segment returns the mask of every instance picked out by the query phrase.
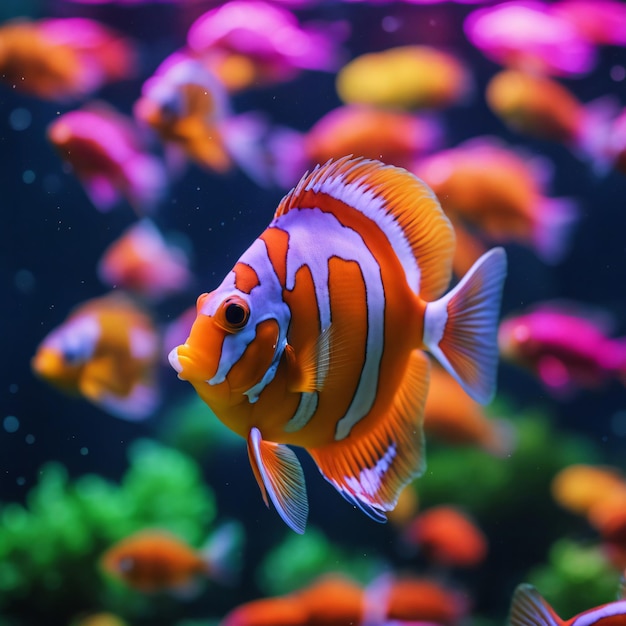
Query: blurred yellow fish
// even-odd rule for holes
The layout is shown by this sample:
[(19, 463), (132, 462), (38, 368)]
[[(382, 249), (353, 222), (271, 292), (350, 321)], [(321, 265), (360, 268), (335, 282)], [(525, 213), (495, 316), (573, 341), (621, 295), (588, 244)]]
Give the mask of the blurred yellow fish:
[(336, 81), (336, 89), (341, 100), (345, 103), (409, 109), (424, 108), (442, 108), (458, 103), (468, 95), (471, 85), (469, 70), (453, 55), (428, 46), (419, 46), (415, 45), (392, 48), (383, 51), (364, 54), (352, 60), (339, 71)]
[(150, 317), (127, 298), (114, 292), (106, 296), (87, 301), (71, 312), (66, 321), (47, 335), (38, 348), (31, 364), (34, 372), (43, 379), (66, 393), (82, 395), (94, 404), (110, 414), (124, 419), (135, 420), (146, 418), (155, 411), (159, 401), (159, 395), (155, 382), (155, 370), (159, 357), (159, 339)]

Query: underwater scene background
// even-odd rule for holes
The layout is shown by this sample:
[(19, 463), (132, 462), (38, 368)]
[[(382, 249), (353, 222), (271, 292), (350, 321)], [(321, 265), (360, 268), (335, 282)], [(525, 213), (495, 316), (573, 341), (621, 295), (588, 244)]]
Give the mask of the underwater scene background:
[[(626, 31), (622, 4), (596, 29), (607, 37), (579, 35), (586, 68), (550, 70), (548, 61), (563, 44), (537, 51), (531, 33), (542, 30), (532, 21), (513, 16), (508, 57), (494, 41), (481, 49), (468, 26), (472, 13), (515, 4), (543, 13), (551, 3), (274, 2), (269, 5), (296, 17), (294, 33), (311, 23), (319, 38), (307, 65), (282, 60), (267, 74), (253, 72), (248, 82), (226, 88), (216, 68), (216, 87), (227, 101), (210, 127), (230, 149), (227, 167), (212, 167), (173, 147), (136, 113), (143, 86), (166, 58), (185, 47), (191, 24), (221, 4), (202, 0), (140, 1), (3, 0), (0, 9), (0, 182), (5, 219), (0, 246), (3, 313), (1, 379), (0, 624), (152, 624), (156, 625), (405, 623), (504, 624), (515, 587), (524, 581), (533, 584), (563, 618), (615, 599), (626, 558), (626, 502), (620, 473), (625, 471), (626, 400), (626, 325), (624, 217), (626, 132), (617, 125), (626, 102), (626, 43), (605, 33)], [(577, 353), (578, 327), (570, 326), (561, 347), (543, 361), (524, 366), (515, 356), (501, 359), (496, 399), (484, 409), (498, 444), (459, 434), (464, 414), (479, 410), (475, 404), (426, 433), (426, 473), (407, 487), (387, 524), (376, 524), (329, 487), (308, 456), (297, 451), (307, 477), (310, 517), (305, 535), (295, 535), (259, 497), (243, 441), (220, 423), (188, 384), (179, 381), (166, 359), (170, 348), (184, 341), (188, 324), (176, 332), (171, 326), (204, 292), (213, 290), (269, 222), (281, 198), (319, 158), (303, 154), (302, 139), (322, 117), (344, 105), (335, 85), (340, 68), (363, 54), (416, 44), (447, 52), (463, 67), (463, 78), (438, 66), (447, 96), (393, 102), (384, 108), (420, 119), (417, 132), (399, 125), (399, 134), (422, 133), (401, 163), (387, 158), (384, 130), (365, 139), (374, 155), (426, 177), (428, 160), (473, 139), (500, 146), (529, 161), (545, 197), (566, 199), (567, 239), (558, 258), (546, 258), (533, 244), (534, 215), (495, 217), (459, 219), (459, 247), (504, 245), (509, 260), (501, 317), (512, 319), (546, 303), (562, 316), (561, 329), (576, 315), (599, 328), (606, 344), (590, 338)], [(107, 282), (99, 264), (108, 247), (147, 215), (188, 260), (190, 273), (156, 297), (143, 293), (136, 298), (153, 319), (161, 343), (156, 371), (159, 405), (144, 419), (120, 419), (80, 394), (68, 394), (34, 374), (31, 362), (43, 340), (80, 304), (124, 287)], [(86, 191), (85, 171), (51, 143), (50, 126), (64, 115), (95, 101), (133, 119), (144, 150), (161, 166), (157, 197), (146, 203), (125, 192), (104, 211)], [(32, 42), (12, 58), (5, 28), (15, 18), (64, 20), (81, 17), (110, 28), (128, 38), (133, 70), (77, 91), (37, 91), (31, 86), (45, 80), (45, 64), (29, 60), (38, 50)], [(205, 544), (217, 560), (214, 535), (229, 527), (229, 553), (218, 557), (228, 576), (193, 574), (181, 584), (154, 591), (115, 576), (103, 565), (102, 556), (120, 541), (147, 527), (167, 530), (199, 554)], [(418, 600), (413, 613), (360, 621), (350, 617), (283, 617), (277, 607), (227, 619), (236, 608), (255, 599), (293, 594), (295, 605), (306, 600), (297, 593), (329, 574), (343, 575), (357, 584), (371, 604), (387, 602), (393, 580), (414, 581), (408, 597)], [(553, 132), (559, 122), (531, 108), (502, 111), (485, 97), (490, 80), (506, 66), (560, 83), (580, 105), (580, 120), (594, 119), (578, 138)], [(435, 524), (430, 549), (414, 525), (419, 516), (442, 505), (470, 516), (471, 526)], [(313, 602), (339, 606), (350, 594), (325, 592)], [(488, 549), (464, 561), (464, 548), (483, 537)], [(618, 365), (612, 369), (591, 363), (603, 360), (609, 344)], [(486, 185), (471, 191), (485, 207), (492, 199)], [(591, 498), (602, 495), (607, 513), (592, 515)], [(252, 112), (251, 138), (236, 123)], [(106, 62), (107, 52), (91, 59), (87, 74)], [(324, 139), (342, 146), (339, 129)], [(563, 469), (581, 470), (569, 483)], [(264, 60), (245, 50), (253, 67)], [(363, 123), (347, 116), (342, 125)], [(555, 99), (557, 115), (567, 107)]]

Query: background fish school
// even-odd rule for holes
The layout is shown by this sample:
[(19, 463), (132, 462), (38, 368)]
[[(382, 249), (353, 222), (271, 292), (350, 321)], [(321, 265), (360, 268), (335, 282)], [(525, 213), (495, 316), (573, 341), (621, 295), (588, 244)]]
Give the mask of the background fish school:
[[(250, 599), (290, 592), (290, 583), (305, 585), (323, 573), (345, 571), (366, 585), (382, 572), (428, 576), (463, 590), (472, 605), (464, 619), (470, 623), (503, 623), (515, 584), (529, 580), (545, 584), (563, 617), (613, 599), (620, 573), (603, 560), (599, 535), (584, 519), (561, 509), (550, 495), (550, 482), (559, 469), (574, 462), (624, 467), (626, 392), (614, 379), (599, 389), (581, 390), (564, 398), (551, 396), (532, 373), (509, 363), (501, 364), (498, 399), (486, 412), (511, 423), (520, 442), (510, 455), (497, 460), (482, 452), (429, 441), (427, 474), (414, 485), (421, 507), (456, 503), (469, 512), (488, 537), (489, 554), (474, 570), (434, 567), (418, 552), (408, 558), (395, 524), (377, 525), (341, 500), (301, 456), (309, 482), (311, 529), (298, 541), (262, 503), (249, 470), (243, 441), (233, 440), (165, 363), (158, 373), (163, 405), (149, 420), (137, 423), (115, 419), (84, 400), (64, 395), (33, 376), (29, 362), (43, 338), (79, 303), (107, 292), (95, 269), (105, 249), (139, 218), (125, 200), (107, 214), (96, 211), (80, 184), (46, 139), (46, 127), (61, 115), (81, 105), (82, 101), (52, 102), (32, 96), (7, 83), (0, 85), (0, 183), (4, 223), (0, 231), (0, 270), (3, 298), (0, 456), (2, 467), (0, 501), (38, 510), (33, 492), (59, 463), (67, 471), (67, 485), (91, 474), (120, 486), (132, 463), (134, 445), (146, 439), (161, 447), (164, 465), (172, 448), (201, 473), (201, 482), (211, 490), (213, 524), (195, 529), (196, 548), (219, 520), (236, 519), (244, 525), (246, 538), (240, 583), (226, 589), (211, 583), (189, 599), (161, 595), (147, 601), (136, 592), (102, 592), (110, 582), (98, 572), (92, 555), (62, 559), (51, 528), (38, 535), (39, 566), (23, 566), (21, 580), (0, 570), (0, 618), (8, 624), (34, 624), (44, 606), (50, 623), (68, 623), (86, 612), (113, 611), (132, 624), (218, 623), (229, 610)], [(626, 336), (624, 213), (626, 177), (615, 169), (600, 173), (566, 146), (512, 130), (488, 108), (484, 96), (487, 81), (502, 67), (471, 45), (463, 31), (464, 20), (479, 6), (453, 3), (356, 2), (276, 3), (305, 22), (341, 23), (337, 44), (344, 56), (338, 66), (362, 54), (408, 44), (430, 45), (456, 54), (471, 71), (472, 88), (465, 101), (431, 113), (442, 128), (441, 150), (476, 137), (493, 136), (541, 157), (551, 177), (548, 195), (574, 199), (580, 215), (564, 258), (556, 265), (543, 263), (529, 246), (506, 242), (510, 266), (503, 301), (503, 316), (521, 312), (532, 304), (555, 300), (570, 300), (612, 317), (611, 337)], [(276, 185), (260, 186), (239, 169), (222, 175), (191, 164), (172, 178), (152, 218), (163, 231), (175, 231), (190, 253), (193, 285), (153, 307), (161, 328), (178, 317), (201, 292), (211, 290), (265, 226), (286, 189)], [(88, 17), (128, 34), (137, 47), (140, 69), (136, 77), (103, 86), (94, 96), (130, 115), (143, 83), (167, 56), (182, 47), (192, 21), (219, 3), (193, 2), (82, 3), (65, 0), (2, 2), (0, 19)], [(335, 87), (336, 71), (302, 71), (286, 82), (242, 90), (230, 97), (233, 112), (260, 111), (275, 124), (305, 132), (340, 103)], [(597, 65), (583, 76), (558, 78), (583, 104), (608, 95), (626, 106), (626, 49), (615, 45), (599, 45)], [(71, 594), (63, 584), (82, 575), (91, 582), (81, 597)], [(23, 582), (54, 570), (54, 582)], [(10, 554), (11, 538), (0, 529), (3, 554)], [(37, 589), (40, 606), (24, 602)], [(153, 139), (150, 150), (162, 156), (160, 143)], [(464, 483), (470, 466), (476, 481)], [(582, 572), (597, 572), (592, 584)], [(59, 486), (58, 500), (71, 497)]]

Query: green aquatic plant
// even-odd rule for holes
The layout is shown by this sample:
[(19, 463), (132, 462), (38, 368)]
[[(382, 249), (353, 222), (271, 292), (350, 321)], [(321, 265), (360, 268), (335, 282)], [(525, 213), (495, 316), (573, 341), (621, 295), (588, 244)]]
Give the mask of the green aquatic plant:
[(280, 544), (267, 554), (257, 570), (256, 578), (258, 586), (267, 596), (282, 595), (304, 587), (325, 572), (341, 573), (358, 582), (366, 584), (388, 568), (382, 559), (371, 553), (351, 552), (331, 542), (321, 530), (310, 526), (304, 535), (291, 534)]
[(5, 616), (17, 615), (34, 623), (66, 623), (79, 612), (105, 609), (124, 616), (142, 614), (148, 610), (148, 600), (106, 577), (100, 570), (98, 562), (103, 551), (122, 538), (142, 528), (155, 526), (171, 531), (192, 545), (199, 545), (205, 540), (216, 513), (213, 491), (205, 484), (199, 467), (185, 455), (151, 440), (137, 440), (129, 449), (129, 467), (119, 485), (92, 474), (71, 480), (61, 463), (49, 463), (41, 469), (39, 482), (28, 493), (25, 504), (7, 503), (0, 504), (0, 612)]
[(608, 561), (600, 546), (596, 544), (585, 544), (569, 539), (560, 539), (553, 544), (549, 552), (548, 563), (532, 569), (527, 578), (549, 602), (561, 617), (568, 619), (578, 613), (617, 599), (620, 575)]

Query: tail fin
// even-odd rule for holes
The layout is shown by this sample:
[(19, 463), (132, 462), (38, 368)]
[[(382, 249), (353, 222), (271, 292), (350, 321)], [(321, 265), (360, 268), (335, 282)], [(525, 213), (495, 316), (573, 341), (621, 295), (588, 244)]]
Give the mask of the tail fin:
[(423, 342), (428, 349), (474, 400), (484, 404), (490, 402), (495, 392), (498, 354), (497, 337), (498, 319), (502, 292), (507, 266), (504, 248), (495, 248), (482, 255), (454, 289), (438, 300), (428, 303), (425, 314)]
[(516, 589), (514, 593), (508, 620), (507, 626), (562, 626), (563, 622), (555, 613), (534, 587), (529, 584), (521, 584)]

